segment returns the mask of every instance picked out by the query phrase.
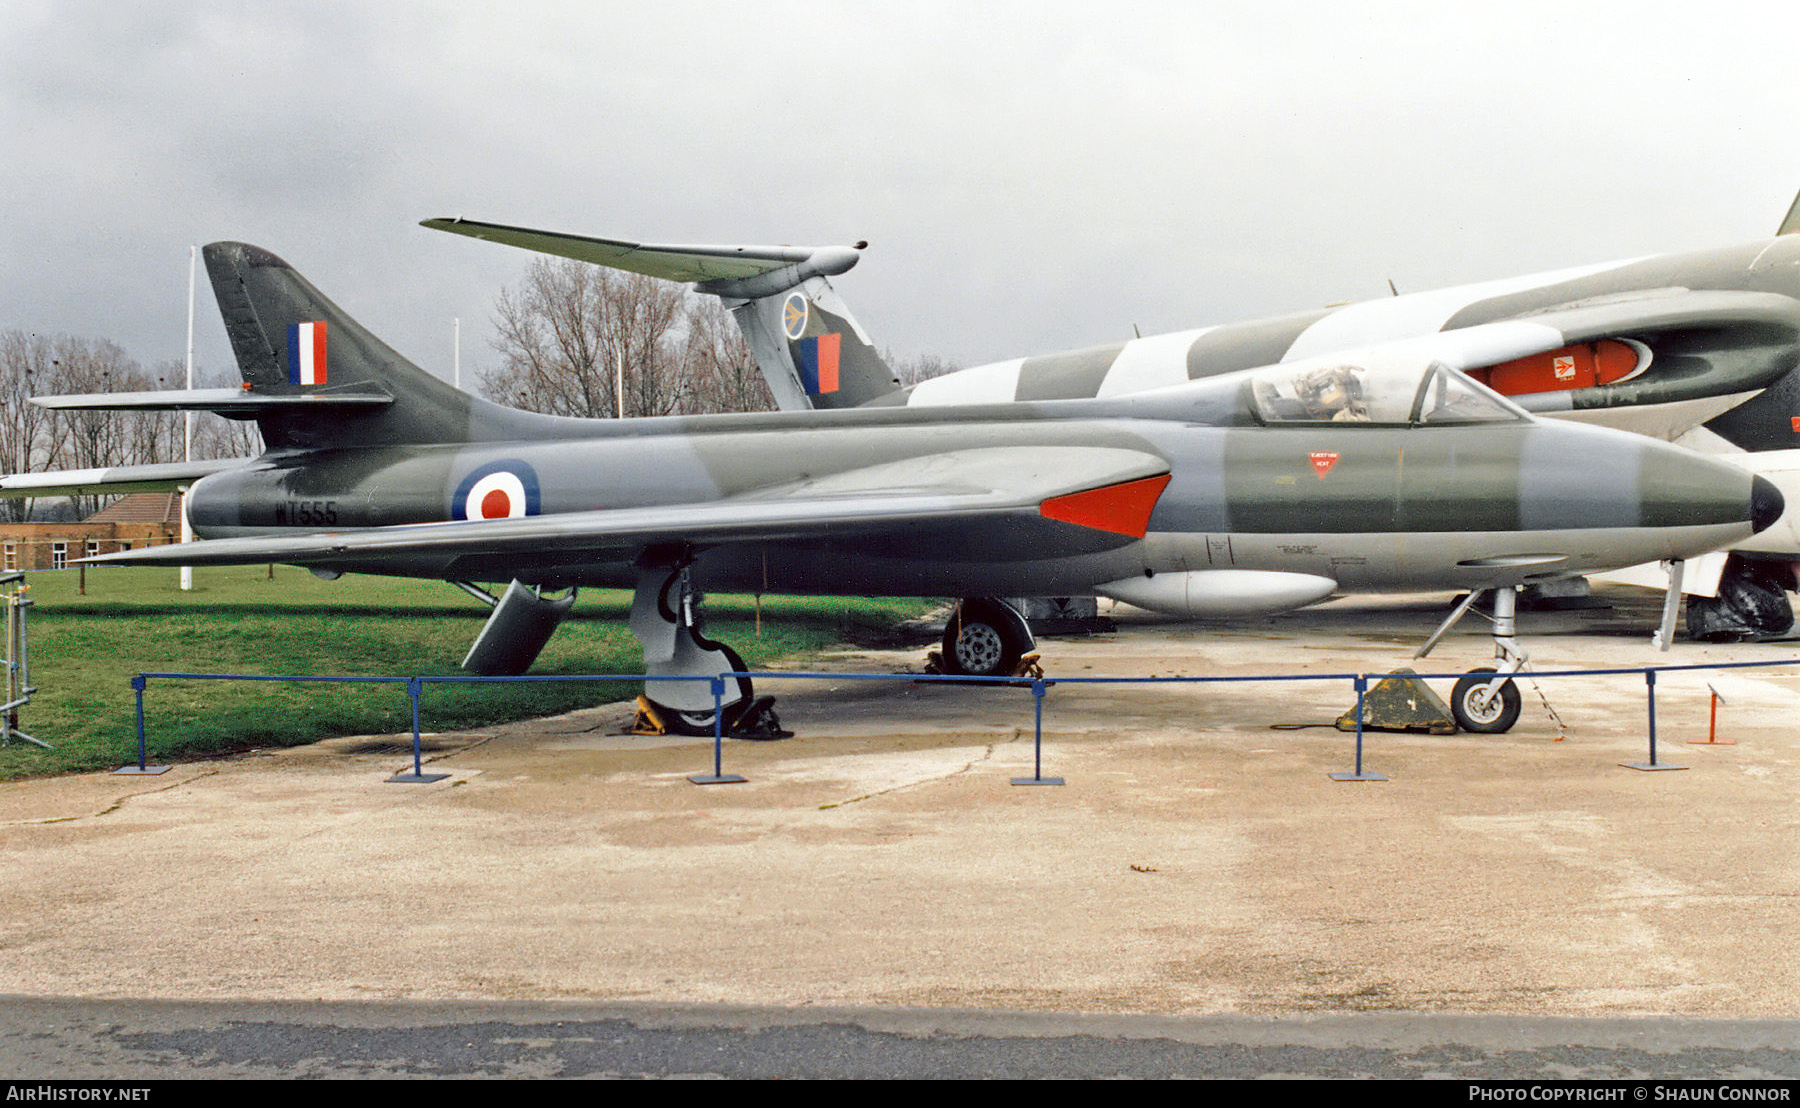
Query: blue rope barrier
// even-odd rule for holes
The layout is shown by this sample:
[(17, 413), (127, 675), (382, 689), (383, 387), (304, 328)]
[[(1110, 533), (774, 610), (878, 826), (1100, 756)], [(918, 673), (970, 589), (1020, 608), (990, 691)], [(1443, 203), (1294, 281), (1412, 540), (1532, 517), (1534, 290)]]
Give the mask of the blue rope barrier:
[[(397, 775), (392, 781), (430, 781), (448, 775), (423, 775), (419, 700), (426, 684), (536, 683), (549, 682), (709, 682), (715, 702), (713, 774), (690, 777), (697, 784), (741, 782), (746, 778), (722, 773), (723, 701), (726, 681), (741, 678), (773, 680), (903, 681), (918, 684), (956, 684), (1029, 688), (1033, 696), (1034, 728), (1034, 777), (1013, 779), (1015, 784), (1063, 784), (1063, 778), (1045, 778), (1042, 773), (1043, 703), (1048, 687), (1056, 684), (1123, 685), (1205, 684), (1313, 681), (1351, 681), (1356, 695), (1355, 773), (1330, 775), (1339, 780), (1386, 780), (1382, 775), (1364, 772), (1364, 716), (1367, 675), (1358, 673), (1118, 677), (1096, 676), (1036, 678), (927, 674), (746, 670), (704, 676), (633, 674), (522, 675), (510, 676), (466, 675), (293, 675), (143, 672), (130, 679), (136, 700), (137, 765), (116, 772), (156, 773), (169, 767), (147, 767), (144, 698), (149, 680), (209, 680), (316, 683), (406, 684), (412, 717), (414, 765), (412, 775)], [(1800, 666), (1800, 658), (1671, 665), (1522, 671), (1512, 677), (1548, 678), (1641, 675), (1646, 679), (1650, 762), (1632, 768), (1672, 768), (1656, 762), (1655, 684), (1658, 673), (1665, 673)], [(1418, 679), (1456, 680), (1466, 675), (1460, 672), (1411, 674)]]

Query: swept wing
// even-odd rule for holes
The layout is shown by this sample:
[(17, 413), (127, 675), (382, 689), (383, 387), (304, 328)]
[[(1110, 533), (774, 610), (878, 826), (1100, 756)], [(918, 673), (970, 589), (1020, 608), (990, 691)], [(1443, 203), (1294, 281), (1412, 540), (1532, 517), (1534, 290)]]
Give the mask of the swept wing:
[(1088, 447), (1057, 451), (1052, 465), (1041, 450), (1001, 447), (959, 450), (865, 467), (709, 502), (573, 512), (507, 519), (420, 524), (293, 536), (227, 538), (103, 555), (93, 562), (141, 565), (226, 565), (276, 561), (302, 565), (363, 564), (386, 557), (521, 557), (587, 560), (628, 559), (647, 546), (701, 546), (753, 541), (948, 542), (972, 553), (1004, 556), (1023, 541), (1038, 555), (1106, 549), (1140, 538), (1171, 469), (1165, 458), (1124, 448)]

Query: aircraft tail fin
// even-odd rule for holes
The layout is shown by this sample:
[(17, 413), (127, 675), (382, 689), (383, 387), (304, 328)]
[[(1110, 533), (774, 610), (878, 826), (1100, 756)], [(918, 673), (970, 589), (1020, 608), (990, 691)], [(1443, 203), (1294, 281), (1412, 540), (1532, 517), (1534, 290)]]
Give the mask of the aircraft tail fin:
[(1800, 195), (1797, 195), (1776, 233), (1779, 236), (1796, 233), (1800, 233)]
[(653, 245), (521, 228), (456, 218), (425, 220), (422, 226), (692, 285), (697, 291), (718, 296), (730, 308), (780, 408), (790, 410), (849, 408), (865, 405), (897, 393), (900, 384), (827, 279), (854, 267), (866, 242), (852, 247)]
[(789, 385), (785, 393), (776, 392), (780, 407), (825, 409), (858, 407), (897, 392), (901, 385), (827, 279), (820, 275), (776, 294), (740, 299), (722, 293), (773, 392), (776, 378)]
[(259, 247), (223, 241), (203, 247), (205, 263), (244, 382), (244, 414), (257, 420), (268, 448), (319, 448), (353, 443), (359, 445), (458, 442), (493, 436), (507, 424), (530, 417), (469, 396), (406, 360), (335, 305), (281, 258)]

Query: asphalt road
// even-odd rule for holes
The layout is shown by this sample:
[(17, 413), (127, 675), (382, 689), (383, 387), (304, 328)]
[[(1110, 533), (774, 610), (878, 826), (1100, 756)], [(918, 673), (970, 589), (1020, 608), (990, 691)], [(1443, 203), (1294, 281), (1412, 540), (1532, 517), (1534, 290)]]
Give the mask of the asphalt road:
[(1782, 1021), (1602, 1020), (1395, 1014), (1264, 1019), (1224, 1016), (1174, 1018), (880, 1009), (754, 1009), (642, 1004), (547, 1004), (536, 1002), (147, 1002), (6, 998), (0, 1009), (0, 1070), (12, 1077), (124, 1080), (343, 1078), (517, 1079), (718, 1077), (736, 1079), (1243, 1079), (1286, 1078), (1482, 1081), (1792, 1081), (1800, 1076), (1794, 1024)]

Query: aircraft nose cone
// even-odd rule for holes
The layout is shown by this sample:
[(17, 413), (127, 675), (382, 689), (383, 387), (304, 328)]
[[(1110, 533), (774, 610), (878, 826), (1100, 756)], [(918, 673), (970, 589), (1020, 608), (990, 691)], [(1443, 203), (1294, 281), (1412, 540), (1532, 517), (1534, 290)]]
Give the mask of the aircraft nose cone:
[(1754, 529), (1759, 533), (1773, 525), (1781, 516), (1785, 509), (1784, 497), (1775, 484), (1761, 476), (1755, 476), (1752, 483), (1751, 516)]

